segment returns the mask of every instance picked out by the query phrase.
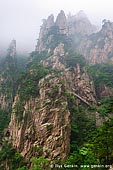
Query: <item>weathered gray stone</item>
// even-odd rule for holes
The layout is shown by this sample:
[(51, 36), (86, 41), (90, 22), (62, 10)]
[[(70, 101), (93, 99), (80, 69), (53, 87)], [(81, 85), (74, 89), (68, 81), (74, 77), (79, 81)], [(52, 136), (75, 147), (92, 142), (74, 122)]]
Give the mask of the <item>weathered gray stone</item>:
[(65, 14), (63, 10), (61, 10), (57, 17), (55, 24), (57, 27), (58, 25), (59, 30), (61, 34), (67, 35), (68, 31), (67, 24), (67, 20)]

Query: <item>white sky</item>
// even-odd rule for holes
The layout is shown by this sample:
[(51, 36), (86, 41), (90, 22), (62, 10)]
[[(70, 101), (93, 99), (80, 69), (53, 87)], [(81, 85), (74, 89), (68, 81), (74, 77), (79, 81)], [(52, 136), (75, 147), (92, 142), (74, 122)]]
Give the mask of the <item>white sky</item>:
[(48, 17), (52, 12), (56, 17), (62, 8), (67, 15), (70, 11), (72, 14), (76, 14), (79, 10), (84, 10), (84, 11), (90, 20), (93, 24), (100, 25), (103, 19), (109, 19), (113, 22), (113, 0), (0, 0), (0, 46), (2, 46), (5, 44), (6, 48), (8, 48), (8, 45), (14, 37), (17, 41), (17, 49), (21, 49), (22, 50), (32, 52), (30, 51), (34, 50), (36, 44), (36, 40), (38, 37), (39, 30), (42, 23), (42, 19)]

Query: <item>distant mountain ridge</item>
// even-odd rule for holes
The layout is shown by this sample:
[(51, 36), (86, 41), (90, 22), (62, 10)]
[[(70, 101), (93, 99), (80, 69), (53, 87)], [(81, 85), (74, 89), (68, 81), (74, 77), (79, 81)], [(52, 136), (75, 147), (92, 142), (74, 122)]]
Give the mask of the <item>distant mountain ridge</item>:
[(48, 48), (49, 51), (49, 45), (53, 39), (52, 37), (55, 31), (57, 35), (63, 35), (61, 36), (66, 37), (72, 41), (73, 46), (76, 50), (77, 52), (82, 54), (86, 59), (88, 63), (92, 64), (103, 63), (107, 61), (112, 61), (113, 59), (113, 46), (112, 48), (113, 40), (113, 30), (112, 32), (113, 27), (113, 23), (110, 21), (105, 20), (104, 19), (102, 28), (99, 32), (96, 26), (92, 25), (83, 11), (81, 11), (72, 17), (70, 13), (67, 18), (63, 10), (58, 15), (56, 20), (54, 23), (54, 17), (53, 15), (49, 16), (47, 20), (44, 20), (44, 22), (41, 28), (39, 35), (39, 39), (36, 47), (36, 51), (40, 51), (40, 52)]
[[(59, 30), (59, 32), (61, 35), (65, 35), (69, 37), (72, 36), (74, 36), (76, 34), (81, 34), (82, 36), (86, 36), (91, 34), (97, 31), (97, 30), (96, 26), (92, 25), (83, 11), (81, 11), (75, 15), (73, 17), (70, 13), (67, 18), (63, 10), (61, 10), (56, 19), (56, 21), (54, 21), (54, 17), (55, 16), (51, 15), (46, 19), (45, 19), (43, 23), (39, 34), (39, 38), (38, 43), (36, 47), (36, 51), (41, 51), (45, 50), (47, 43), (49, 43), (51, 41), (51, 37), (48, 37), (48, 42), (45, 42), (43, 41), (45, 36), (47, 36), (50, 30), (54, 27), (58, 30), (57, 31)], [(52, 34), (51, 35), (52, 37)]]

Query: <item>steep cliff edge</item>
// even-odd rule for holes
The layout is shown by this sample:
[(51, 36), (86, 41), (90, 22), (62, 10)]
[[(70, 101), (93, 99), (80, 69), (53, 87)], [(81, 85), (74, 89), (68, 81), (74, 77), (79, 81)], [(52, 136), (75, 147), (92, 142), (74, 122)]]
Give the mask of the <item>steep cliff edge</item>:
[[(43, 156), (52, 162), (59, 161), (64, 161), (68, 156), (70, 152), (70, 137), (71, 131), (70, 116), (69, 101), (69, 96), (76, 98), (75, 103), (76, 107), (81, 104), (85, 105), (89, 107), (96, 104), (95, 96), (95, 92), (94, 88), (93, 83), (90, 79), (85, 68), (81, 67), (79, 63), (75, 59), (75, 64), (71, 67), (70, 63), (69, 63), (67, 54), (65, 52), (64, 48), (64, 44), (60, 43), (54, 50), (53, 55), (44, 60), (41, 60), (41, 63), (45, 69), (49, 69), (49, 73), (46, 72), (46, 75), (42, 78), (39, 76), (40, 72), (37, 72), (36, 68), (31, 70), (31, 68), (28, 73), (31, 79), (36, 76), (34, 80), (36, 84), (37, 95), (36, 93), (34, 98), (31, 93), (29, 98), (23, 98), (23, 96), (29, 97), (28, 96), (29, 91), (26, 93), (23, 92), (22, 98), (20, 93), (24, 85), (22, 85), (26, 80), (30, 87), (30, 79), (23, 79), (19, 88), (13, 104), (12, 111), (11, 120), (9, 126), (10, 135), (9, 139), (12, 143), (15, 148), (19, 151), (26, 160), (29, 160), (31, 157)], [(40, 77), (38, 82), (38, 77)], [(25, 86), (25, 91), (27, 88)], [(37, 74), (35, 75), (35, 71)]]
[[(69, 141), (70, 129), (70, 122), (69, 118), (70, 114), (68, 109), (67, 106), (67, 102), (66, 98), (63, 94), (64, 88), (63, 90), (62, 84), (60, 78), (50, 74), (51, 75), (48, 75), (37, 83), (37, 88), (39, 88), (39, 94), (35, 99), (31, 98), (29, 101), (25, 102), (24, 106), (20, 105), (20, 107), (23, 107), (23, 112), (19, 113), (17, 109), (17, 106), (19, 102), (19, 97), (16, 97), (15, 100), (13, 107), (13, 112), (11, 117), (11, 121), (9, 126), (10, 136), (13, 146), (16, 147), (19, 152), (27, 159), (32, 157), (33, 156), (38, 156), (43, 155), (48, 158), (52, 161), (56, 159), (58, 160), (62, 160), (66, 159), (68, 154), (69, 154), (69, 147), (70, 139)], [(21, 116), (21, 120), (19, 121), (17, 117)]]

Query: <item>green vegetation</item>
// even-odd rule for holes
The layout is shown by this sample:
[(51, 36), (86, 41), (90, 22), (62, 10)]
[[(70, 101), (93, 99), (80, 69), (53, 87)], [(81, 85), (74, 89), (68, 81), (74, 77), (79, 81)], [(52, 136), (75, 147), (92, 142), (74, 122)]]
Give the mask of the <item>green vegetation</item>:
[(82, 67), (84, 67), (86, 65), (86, 61), (84, 57), (82, 55), (78, 54), (75, 52), (71, 50), (69, 50), (68, 55), (67, 54), (65, 61), (66, 59), (66, 64), (68, 67), (72, 67), (77, 65), (78, 64)]
[(33, 51), (30, 55), (30, 62), (27, 63), (27, 68), (30, 69), (37, 68), (37, 66), (39, 66), (41, 60), (44, 60), (51, 56), (51, 53), (48, 53), (45, 49), (45, 51), (39, 53), (38, 51)]
[(100, 103), (97, 109), (98, 113), (99, 111), (100, 116), (107, 116), (111, 113), (113, 113), (113, 97), (103, 97), (100, 101), (99, 99), (99, 103)]
[(50, 165), (48, 160), (46, 159), (42, 156), (38, 158), (33, 157), (35, 158), (31, 158), (30, 162), (34, 164), (30, 169), (31, 170), (50, 170), (50, 166), (48, 165)]
[[(103, 126), (100, 127), (91, 134), (87, 141), (86, 141), (80, 146), (79, 146), (75, 144), (73, 146), (71, 143), (71, 147), (73, 147), (73, 149), (70, 154), (69, 158), (66, 160), (65, 164), (70, 165), (75, 165), (79, 166), (75, 169), (79, 170), (83, 170), (87, 169), (90, 170), (93, 168), (96, 170), (104, 170), (108, 168), (108, 166), (113, 164), (113, 119), (110, 119), (110, 120), (104, 123)], [(75, 141), (79, 139), (77, 138), (75, 138)], [(75, 168), (70, 168), (70, 170), (73, 169)], [(76, 134), (76, 131), (75, 132)]]
[[(73, 96), (69, 95), (71, 94), (66, 93), (66, 94), (68, 101), (68, 107), (70, 111), (71, 115), (71, 140), (70, 142), (71, 146), (70, 155), (66, 161), (65, 161), (64, 165), (77, 165), (77, 167), (69, 168), (69, 170), (73, 169), (80, 170), (86, 170), (86, 169), (90, 170), (93, 168), (96, 170), (103, 170), (107, 169), (108, 165), (109, 165), (113, 164), (113, 118), (112, 118), (104, 123), (101, 127), (97, 128), (96, 126), (95, 117), (88, 115), (95, 110), (90, 108), (86, 108), (86, 106), (80, 105), (77, 106), (77, 99)], [(109, 114), (109, 113), (113, 113), (113, 98), (111, 97), (106, 97), (100, 100), (100, 105), (96, 108), (95, 109), (97, 109), (101, 116), (105, 116)], [(66, 168), (62, 168), (63, 170)]]
[[(57, 47), (59, 43), (61, 43), (65, 44), (65, 49), (67, 52), (67, 49), (71, 46), (72, 42), (73, 41), (66, 36), (67, 35), (60, 34), (59, 27), (58, 26), (55, 26), (51, 27), (51, 28), (48, 33), (48, 34), (43, 37), (43, 43), (48, 45), (46, 47), (51, 49), (52, 50), (53, 50)], [(51, 37), (53, 38), (50, 38)]]
[(39, 80), (47, 75), (48, 72), (49, 74), (49, 70), (41, 66), (40, 66), (35, 70), (36, 69), (32, 70), (31, 70), (23, 75), (21, 78), (21, 85), (18, 91), (19, 97), (20, 97), (20, 101), (25, 101), (29, 99), (31, 98), (29, 97), (34, 97), (38, 96), (39, 92), (38, 86), (38, 82)]
[(24, 103), (30, 99), (31, 97), (34, 98), (38, 96), (39, 94), (38, 81), (42, 78), (46, 76), (49, 71), (49, 70), (41, 66), (36, 70), (32, 70), (32, 72), (31, 73), (27, 73), (22, 76), (21, 81), (21, 85), (18, 91), (19, 99), (20, 100), (16, 103), (15, 107), (17, 114), (17, 116), (19, 119), (21, 121), (23, 117), (23, 113), (24, 109), (23, 107)]
[(3, 170), (7, 170), (5, 169), (7, 164), (8, 167), (10, 167), (10, 170), (18, 170), (16, 169), (21, 170), (27, 170), (26, 163), (21, 155), (17, 152), (16, 151), (11, 145), (6, 142), (8, 141), (4, 141), (2, 144), (2, 150), (0, 152), (0, 169)]
[(36, 157), (31, 158), (30, 161), (32, 163), (32, 167), (28, 169), (26, 166), (23, 166), (17, 169), (18, 170), (50, 170), (50, 166), (48, 165), (50, 165), (48, 160), (46, 159), (42, 156), (38, 157), (40, 158), (34, 158)]
[(18, 74), (22, 73), (22, 72), (26, 71), (26, 66), (28, 59), (29, 58), (25, 55), (19, 54), (17, 56), (17, 68)]
[(13, 97), (16, 90), (17, 73), (17, 66), (16, 59), (14, 59), (10, 56), (7, 56), (5, 61), (3, 61), (5, 62), (1, 64), (3, 65), (2, 67), (1, 74), (4, 80), (1, 84), (1, 88), (0, 92), (7, 95), (10, 99), (12, 94)]
[(105, 85), (111, 87), (113, 87), (113, 74), (112, 76), (113, 72), (113, 64), (107, 63), (103, 64), (98, 64), (93, 66), (89, 66), (88, 71), (92, 78), (93, 78), (96, 89), (100, 86), (98, 85)]
[[(92, 117), (88, 116), (89, 112), (90, 114), (89, 110), (90, 108), (85, 107), (87, 106), (78, 105), (78, 106), (76, 105), (77, 99), (75, 97), (68, 94), (67, 99), (68, 97), (68, 107), (71, 114), (71, 141), (72, 145), (76, 143), (77, 146), (81, 146), (82, 144), (90, 138), (90, 136), (95, 130), (96, 129), (94, 116)], [(72, 147), (72, 152), (73, 150), (73, 145)]]
[(7, 129), (8, 124), (10, 120), (10, 118), (8, 112), (4, 110), (0, 110), (0, 139), (1, 141), (3, 131), (6, 127)]
[(21, 121), (23, 117), (23, 113), (24, 109), (23, 107), (24, 103), (30, 99), (31, 97), (34, 98), (38, 96), (39, 94), (39, 90), (38, 83), (40, 79), (44, 77), (49, 73), (49, 69), (48, 69), (44, 67), (40, 64), (39, 63), (43, 58), (47, 58), (48, 56), (45, 55), (45, 52), (40, 53), (40, 55), (38, 52), (35, 52), (31, 53), (32, 62), (31, 62), (27, 64), (27, 68), (25, 72), (19, 74), (19, 78), (18, 79), (17, 84), (19, 84), (18, 94), (19, 96), (19, 100), (16, 104), (15, 107), (17, 114), (18, 120)]
[(9, 167), (10, 170), (50, 170), (50, 166), (48, 165), (50, 165), (48, 160), (42, 156), (37, 157), (39, 158), (34, 157), (30, 159), (29, 166), (32, 162), (32, 165), (30, 169), (29, 169), (27, 165), (28, 165), (27, 162), (25, 162), (24, 158), (13, 148), (11, 144), (10, 144), (6, 141), (5, 140), (2, 144), (2, 150), (0, 152), (0, 169), (2, 170), (6, 170), (6, 166)]

